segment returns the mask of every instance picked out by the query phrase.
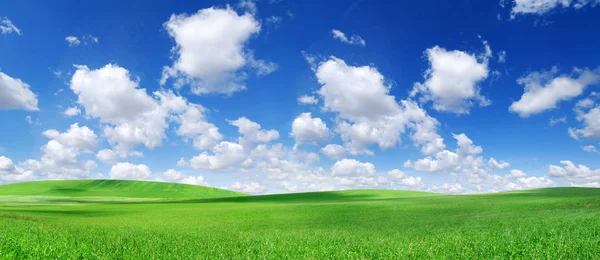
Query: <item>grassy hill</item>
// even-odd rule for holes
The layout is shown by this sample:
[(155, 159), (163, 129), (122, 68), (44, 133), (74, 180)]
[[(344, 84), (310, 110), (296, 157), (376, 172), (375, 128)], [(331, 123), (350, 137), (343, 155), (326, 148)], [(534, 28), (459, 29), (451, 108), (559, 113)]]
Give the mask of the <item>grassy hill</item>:
[(42, 181), (18, 183), (0, 186), (0, 196), (5, 195), (52, 196), (77, 197), (116, 197), (139, 198), (212, 198), (242, 196), (247, 194), (209, 187), (172, 183), (140, 181), (118, 180), (59, 180), (57, 181)]
[[(326, 192), (206, 199), (191, 196), (176, 200), (117, 203), (94, 203), (73, 205), (0, 205), (0, 258), (91, 258), (112, 259), (116, 258), (159, 259), (230, 259), (248, 258), (257, 259), (419, 259), (427, 258), (458, 259), (598, 259), (600, 251), (600, 189), (580, 188), (553, 188), (524, 191), (475, 195), (444, 195), (418, 192), (370, 190)], [(112, 192), (102, 192), (100, 188), (90, 189), (103, 196), (117, 192), (113, 186)], [(130, 191), (117, 191), (131, 197)], [(78, 199), (72, 192), (67, 199)], [(81, 185), (73, 185), (73, 189), (80, 189)]]

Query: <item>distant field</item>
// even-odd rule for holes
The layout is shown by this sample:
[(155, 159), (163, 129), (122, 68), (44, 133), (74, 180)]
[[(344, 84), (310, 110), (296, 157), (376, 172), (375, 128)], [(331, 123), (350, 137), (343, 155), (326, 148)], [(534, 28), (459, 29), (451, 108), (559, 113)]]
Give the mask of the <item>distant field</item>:
[(574, 188), (557, 188), (492, 194), (452, 196), (418, 192), (370, 190), (255, 196), (202, 187), (162, 183), (103, 181), (55, 181), (0, 186), (0, 258), (105, 259), (125, 258), (152, 259), (160, 258), (179, 259), (285, 259), (289, 258), (310, 259), (373, 259), (382, 258), (401, 259), (424, 258), (463, 259), (519, 259), (523, 258), (548, 259), (600, 259), (600, 189)]

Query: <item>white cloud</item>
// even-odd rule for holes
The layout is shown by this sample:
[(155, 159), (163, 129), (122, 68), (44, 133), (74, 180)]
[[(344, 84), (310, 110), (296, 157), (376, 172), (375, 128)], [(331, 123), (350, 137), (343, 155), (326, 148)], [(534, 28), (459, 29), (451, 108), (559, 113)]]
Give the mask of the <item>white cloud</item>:
[(444, 148), (443, 139), (435, 132), (438, 124), (437, 120), (431, 117), (414, 102), (409, 100), (402, 100), (400, 104), (396, 102), (395, 97), (389, 94), (390, 86), (386, 85), (384, 78), (375, 68), (367, 66), (357, 67), (349, 66), (341, 59), (331, 57), (328, 61), (322, 62), (314, 72), (322, 87), (316, 92), (322, 97), (324, 110), (338, 113), (336, 132), (340, 133), (346, 147), (351, 154), (373, 154), (366, 148), (372, 144), (378, 144), (381, 149), (391, 148), (396, 146), (400, 141), (406, 127), (412, 128), (413, 132), (411, 138), (415, 144), (421, 146), (423, 153), (434, 153)]
[(583, 150), (587, 152), (593, 153), (597, 153), (598, 152), (595, 146), (591, 145), (586, 145), (588, 146), (583, 146), (582, 149)]
[(4, 73), (0, 71), (0, 109), (22, 109), (32, 111), (38, 111), (38, 101), (36, 95), (30, 90), (30, 86), (26, 83), (19, 79), (15, 79)]
[(234, 182), (231, 186), (225, 186), (222, 188), (237, 191), (245, 193), (256, 194), (260, 194), (265, 193), (267, 189), (266, 188), (265, 186), (257, 182), (243, 183), (238, 182)]
[(569, 128), (569, 132), (571, 136), (576, 139), (583, 137), (591, 139), (600, 139), (600, 106), (596, 106), (595, 108), (591, 109), (587, 112), (579, 111), (577, 118), (578, 121), (583, 121), (583, 128)]
[(567, 123), (567, 119), (566, 116), (564, 116), (560, 118), (550, 118), (549, 123), (550, 126), (553, 126), (560, 123)]
[(68, 36), (66, 37), (65, 38), (65, 42), (66, 40), (69, 45), (70, 46), (78, 46), (81, 42), (78, 37), (74, 36)]
[(31, 170), (26, 170), (18, 166), (16, 166), (10, 158), (4, 156), (0, 156), (0, 183), (7, 183), (27, 181), (31, 181), (36, 179), (36, 177)]
[(75, 116), (81, 113), (79, 107), (68, 107), (63, 113), (64, 116), (70, 117)]
[(36, 125), (41, 125), (39, 118), (36, 118), (35, 121), (33, 120), (31, 116), (26, 116), (25, 119), (26, 122), (31, 125), (35, 124)]
[(422, 177), (416, 177), (410, 176), (401, 171), (397, 169), (393, 169), (387, 173), (387, 179), (388, 179), (393, 182), (402, 186), (416, 188), (421, 188), (425, 187), (425, 185), (422, 181)]
[(237, 7), (241, 9), (243, 11), (248, 12), (252, 14), (256, 14), (257, 13), (257, 9), (255, 1), (251, 0), (241, 0), (237, 5)]
[(461, 114), (468, 114), (474, 103), (478, 103), (481, 106), (486, 106), (490, 104), (489, 100), (480, 94), (480, 89), (477, 85), (487, 78), (489, 73), (488, 64), (488, 59), (492, 54), (488, 44), (484, 41), (486, 52), (478, 57), (472, 54), (457, 50), (449, 51), (438, 46), (425, 50), (431, 67), (425, 72), (425, 83), (416, 83), (411, 93), (412, 98), (421, 92), (423, 101), (432, 101), (435, 110)]
[[(109, 142), (122, 157), (133, 154), (141, 154), (130, 150), (140, 143), (150, 149), (162, 145), (162, 141), (166, 138), (165, 130), (169, 125), (168, 119), (182, 124), (177, 134), (187, 138), (194, 138), (195, 145), (199, 142), (197, 146), (204, 147), (206, 143), (215, 144), (220, 138), (218, 130), (214, 125), (204, 122), (201, 112), (205, 110), (198, 105), (188, 103), (186, 99), (171, 92), (162, 90), (154, 92), (154, 97), (147, 94), (145, 89), (139, 87), (139, 79), (135, 81), (130, 78), (129, 72), (125, 69), (115, 65), (109, 64), (100, 69), (91, 70), (86, 66), (78, 66), (71, 80), (71, 88), (78, 97), (78, 104), (84, 108), (87, 116), (100, 119), (101, 123), (107, 123), (103, 131)], [(189, 123), (194, 127), (204, 123), (204, 128), (187, 131)]]
[(572, 162), (568, 160), (564, 160), (559, 162), (565, 166), (548, 165), (548, 174), (550, 177), (561, 178), (565, 179), (575, 186), (596, 186), (600, 187), (600, 185), (594, 185), (600, 183), (600, 169), (593, 170), (588, 167), (584, 165), (576, 165)]
[(5, 175), (11, 173), (15, 170), (15, 166), (10, 158), (4, 156), (0, 156), (0, 175)]
[(512, 103), (509, 109), (512, 112), (518, 113), (521, 117), (526, 117), (543, 112), (547, 110), (554, 109), (560, 101), (564, 101), (569, 100), (582, 94), (585, 88), (600, 81), (600, 68), (593, 71), (586, 69), (575, 69), (571, 76), (567, 75), (557, 76), (558, 70), (555, 66), (551, 71), (534, 72), (517, 80), (519, 84), (524, 85), (525, 91), (520, 100)]
[(77, 70), (73, 75), (71, 81), (70, 86), (73, 91), (78, 97), (78, 103), (84, 107), (87, 116), (96, 117), (105, 122), (116, 124), (126, 123), (134, 120), (142, 114), (152, 112), (158, 105), (156, 101), (146, 93), (145, 89), (139, 88), (139, 80), (134, 81), (130, 79), (129, 71), (116, 65), (108, 64), (102, 68), (95, 70), (91, 70), (86, 66), (76, 66)]
[(195, 185), (204, 186), (210, 186), (208, 182), (207, 183), (203, 176), (191, 176), (183, 174), (173, 169), (168, 170), (162, 174), (162, 176), (166, 181), (179, 183)]
[(69, 44), (70, 47), (74, 47), (78, 46), (82, 43), (85, 45), (87, 45), (91, 43), (96, 44), (97, 44), (99, 40), (98, 37), (96, 37), (92, 35), (87, 35), (80, 38), (80, 37), (70, 35), (70, 36), (65, 37), (65, 41)]
[(112, 166), (109, 174), (112, 179), (129, 180), (150, 180), (152, 176), (149, 167), (143, 164), (136, 165), (126, 162), (122, 162), (116, 164)]
[(498, 62), (501, 63), (505, 63), (506, 61), (506, 51), (501, 51), (499, 52), (498, 53)]
[(429, 189), (431, 191), (442, 193), (447, 193), (454, 194), (463, 193), (465, 190), (461, 183), (456, 183), (452, 184), (444, 183), (444, 184), (439, 186), (437, 185), (434, 186)]
[(554, 182), (546, 177), (537, 177), (534, 176), (530, 177), (525, 177), (517, 178), (518, 183), (519, 183), (524, 187), (530, 189), (534, 188), (538, 188), (549, 187), (554, 185)]
[(297, 99), (298, 103), (303, 104), (317, 104), (318, 102), (318, 100), (313, 96), (303, 95), (305, 96), (302, 96)]
[(242, 135), (239, 139), (239, 143), (245, 146), (249, 143), (251, 144), (256, 143), (268, 143), (275, 140), (279, 138), (279, 132), (273, 129), (269, 130), (262, 129), (261, 125), (248, 119), (243, 117), (233, 121), (228, 121), (232, 125), (238, 127), (238, 132)]
[(185, 167), (189, 164), (187, 162), (184, 158), (180, 158), (177, 162), (177, 166), (180, 167)]
[(223, 137), (216, 126), (206, 121), (205, 115), (206, 109), (199, 105), (189, 105), (184, 113), (180, 114), (177, 120), (179, 121), (180, 125), (176, 132), (180, 136), (186, 138), (192, 138), (194, 147), (199, 150), (206, 150), (215, 146)]
[(511, 14), (511, 18), (514, 19), (518, 15), (532, 14), (537, 15), (543, 15), (548, 13), (552, 10), (558, 8), (572, 8), (579, 9), (584, 7), (589, 4), (593, 7), (600, 4), (600, 0), (514, 0), (515, 5), (512, 7)]
[(311, 143), (315, 143), (325, 141), (329, 138), (329, 130), (325, 123), (319, 118), (313, 118), (310, 113), (303, 113), (295, 119), (292, 124), (292, 130), (290, 135), (295, 138), (296, 144)]
[(363, 163), (359, 161), (352, 159), (343, 159), (338, 161), (331, 167), (331, 171), (332, 175), (337, 176), (371, 176), (376, 173), (375, 166), (370, 163)]
[(505, 175), (505, 177), (510, 178), (517, 178), (526, 177), (526, 175), (523, 171), (516, 169), (514, 169), (510, 171), (510, 173), (511, 174)]
[(0, 32), (3, 34), (9, 34), (14, 32), (18, 34), (19, 35), (21, 35), (21, 30), (15, 26), (12, 22), (12, 21), (5, 17), (1, 17), (0, 20)]
[(511, 166), (510, 165), (509, 163), (504, 161), (499, 161), (501, 162), (496, 161), (496, 159), (492, 158), (490, 158), (488, 162), (488, 164), (492, 167), (496, 169), (506, 169)]
[(333, 28), (332, 33), (334, 38), (339, 40), (343, 42), (348, 44), (355, 45), (365, 46), (366, 44), (365, 40), (361, 38), (361, 37), (357, 35), (352, 35), (349, 40), (346, 35), (342, 32), (338, 30), (334, 29)]
[(102, 162), (106, 164), (112, 164), (116, 162), (118, 156), (117, 155), (115, 152), (109, 149), (102, 149), (96, 154), (96, 158)]
[(191, 168), (196, 169), (202, 169), (216, 171), (222, 171), (231, 170), (239, 168), (249, 168), (253, 162), (245, 148), (240, 144), (228, 142), (221, 142), (213, 148), (213, 153), (211, 154), (205, 152), (193, 157), (189, 162)]
[(341, 145), (333, 144), (329, 144), (327, 145), (321, 149), (321, 153), (322, 153), (331, 159), (340, 160), (345, 157), (345, 149)]
[(91, 160), (85, 161), (80, 161), (78, 157), (83, 153), (92, 153), (93, 149), (97, 146), (98, 138), (92, 130), (85, 126), (80, 127), (77, 123), (71, 125), (67, 131), (62, 133), (56, 130), (52, 129), (44, 131), (42, 134), (50, 139), (45, 145), (40, 148), (43, 154), (40, 160), (27, 160), (23, 163), (23, 167), (33, 172), (37, 177), (47, 179), (77, 179), (90, 177), (90, 171), (96, 168), (97, 164)]
[[(483, 151), (482, 147), (474, 145), (472, 141), (466, 135), (462, 134), (457, 135), (453, 134), (453, 136), (457, 141), (457, 147), (454, 151), (444, 150), (436, 153), (434, 157), (430, 156), (414, 161), (409, 160), (405, 162), (403, 166), (407, 168), (411, 168), (418, 171), (432, 173), (443, 173), (455, 177), (457, 182), (467, 186), (461, 188), (470, 189), (479, 192), (486, 190), (504, 190), (509, 178), (523, 177), (516, 171), (504, 176), (488, 173), (500, 169), (508, 169), (509, 163), (502, 161), (499, 162), (493, 158), (486, 159), (482, 156), (479, 156)], [(437, 187), (445, 191), (442, 187)], [(512, 173), (518, 174), (513, 176)]]
[[(169, 67), (164, 67), (160, 85), (165, 85), (167, 79), (172, 78), (176, 87), (189, 84), (193, 93), (197, 94), (220, 93), (227, 94), (246, 89), (244, 83), (245, 73), (241, 70), (247, 65), (258, 69), (258, 74), (268, 74), (276, 69), (276, 64), (254, 59), (252, 51), (245, 48), (246, 43), (252, 35), (258, 34), (260, 30), (260, 23), (254, 18), (253, 11), (240, 15), (229, 7), (224, 9), (212, 8), (203, 9), (192, 15), (181, 14), (177, 15), (173, 14), (169, 20), (163, 24), (169, 34), (175, 41), (176, 45), (172, 50), (174, 61), (173, 65)], [(255, 4), (249, 0), (244, 2)]]
[(229, 122), (230, 124), (236, 126), (240, 135), (238, 139), (238, 143), (223, 141), (214, 146), (210, 152), (204, 152), (192, 158), (189, 162), (189, 166), (194, 169), (202, 169), (214, 171), (226, 171), (242, 169), (248, 169), (254, 164), (253, 157), (260, 157), (279, 156), (282, 152), (283, 148), (277, 145), (269, 148), (265, 145), (279, 138), (279, 133), (275, 130), (264, 130), (259, 124), (244, 117)]

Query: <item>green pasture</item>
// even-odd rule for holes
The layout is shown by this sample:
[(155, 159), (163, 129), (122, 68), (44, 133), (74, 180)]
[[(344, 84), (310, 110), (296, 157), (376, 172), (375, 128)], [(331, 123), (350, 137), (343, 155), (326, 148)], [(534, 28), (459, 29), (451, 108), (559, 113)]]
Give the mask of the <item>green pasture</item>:
[(582, 188), (556, 188), (477, 195), (442, 195), (433, 193), (383, 190), (364, 190), (254, 196), (211, 188), (166, 183), (97, 180), (93, 181), (56, 181), (25, 183), (0, 186), (0, 258), (7, 259), (253, 259), (577, 259), (600, 259), (600, 189)]

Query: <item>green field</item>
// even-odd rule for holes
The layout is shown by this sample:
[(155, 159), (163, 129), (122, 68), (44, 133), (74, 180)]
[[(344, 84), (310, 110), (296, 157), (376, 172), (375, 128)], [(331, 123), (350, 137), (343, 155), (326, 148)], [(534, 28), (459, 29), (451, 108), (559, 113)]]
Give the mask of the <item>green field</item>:
[(291, 258), (308, 259), (414, 259), (431, 258), (454, 259), (600, 259), (600, 189), (582, 188), (557, 188), (479, 195), (443, 195), (431, 193), (400, 191), (368, 190), (256, 196), (203, 187), (163, 183), (100, 180), (96, 181), (48, 181), (0, 186), (0, 258), (11, 259), (29, 258), (74, 259), (216, 259), (287, 259)]

